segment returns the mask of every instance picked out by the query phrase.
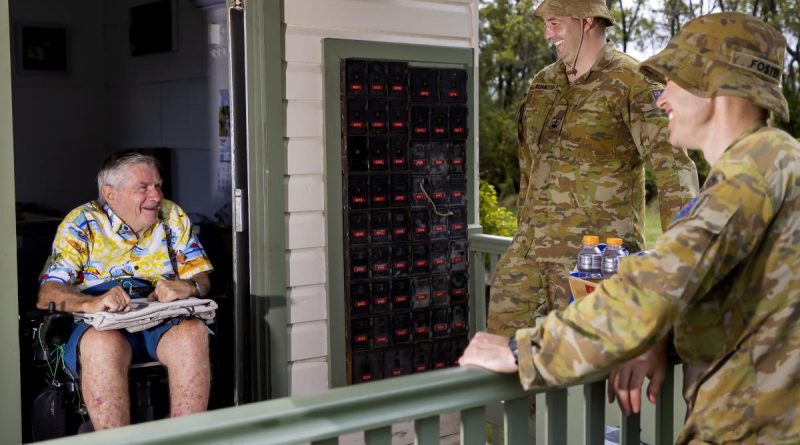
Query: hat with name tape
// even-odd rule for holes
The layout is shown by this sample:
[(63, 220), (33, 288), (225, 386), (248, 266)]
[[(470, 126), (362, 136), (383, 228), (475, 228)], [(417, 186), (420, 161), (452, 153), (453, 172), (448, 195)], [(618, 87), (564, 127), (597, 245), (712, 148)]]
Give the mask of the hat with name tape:
[(787, 101), (783, 95), (781, 81), (783, 71), (786, 40), (782, 34), (756, 17), (736, 12), (727, 12), (702, 16), (687, 22), (662, 51), (641, 63), (639, 69), (645, 75), (664, 82), (668, 79), (698, 97), (732, 96), (746, 98), (787, 121), (789, 114)]

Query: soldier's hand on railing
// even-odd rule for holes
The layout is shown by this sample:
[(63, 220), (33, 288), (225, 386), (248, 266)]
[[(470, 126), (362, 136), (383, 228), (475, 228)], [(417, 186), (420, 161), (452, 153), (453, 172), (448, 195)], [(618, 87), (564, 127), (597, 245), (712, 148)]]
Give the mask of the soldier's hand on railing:
[(608, 377), (607, 391), (609, 403), (613, 403), (616, 399), (622, 411), (626, 416), (640, 412), (641, 406), (641, 392), (645, 376), (650, 380), (647, 392), (648, 399), (651, 403), (655, 403), (660, 392), (666, 374), (666, 339), (656, 344), (653, 348), (638, 357), (627, 362), (613, 369)]
[(465, 350), (459, 361), (460, 366), (471, 367), (479, 367), (487, 369), (491, 371), (502, 373), (513, 373), (517, 372), (517, 365), (514, 357), (508, 345), (508, 337), (481, 332), (477, 332)]

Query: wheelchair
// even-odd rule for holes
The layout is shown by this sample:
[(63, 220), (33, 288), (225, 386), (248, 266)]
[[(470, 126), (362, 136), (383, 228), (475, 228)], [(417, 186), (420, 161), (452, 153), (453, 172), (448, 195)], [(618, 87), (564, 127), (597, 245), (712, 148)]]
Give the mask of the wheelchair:
[[(48, 310), (32, 310), (27, 313), (26, 320), (35, 377), (34, 384), (39, 390), (31, 404), (31, 440), (38, 441), (56, 438), (94, 430), (81, 396), (79, 376), (72, 376), (64, 364), (64, 349), (75, 321), (71, 313), (56, 311), (54, 303), (50, 303)], [(131, 408), (131, 423), (138, 423), (165, 417), (169, 414), (168, 386), (166, 369), (157, 361), (132, 364), (129, 371), (129, 385)], [(141, 280), (126, 280), (120, 283), (132, 298), (146, 298), (153, 290), (152, 284)], [(98, 294), (108, 289), (97, 289)]]

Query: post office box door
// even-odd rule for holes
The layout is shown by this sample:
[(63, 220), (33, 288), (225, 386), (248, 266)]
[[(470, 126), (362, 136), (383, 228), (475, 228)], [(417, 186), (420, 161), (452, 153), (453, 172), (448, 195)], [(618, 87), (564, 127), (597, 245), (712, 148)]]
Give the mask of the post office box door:
[(465, 175), (449, 175), (450, 206), (466, 206), (466, 200), (467, 180)]
[(369, 207), (369, 182), (367, 175), (359, 175), (351, 174), (348, 178), (348, 188), (347, 193), (348, 201), (348, 205), (351, 210), (365, 209)]
[(447, 241), (430, 242), (431, 258), (430, 268), (432, 273), (445, 273), (448, 269), (448, 254), (449, 246)]
[(369, 240), (369, 215), (366, 213), (351, 213), (349, 216), (349, 224), (348, 235), (350, 244), (366, 244)]
[(381, 246), (373, 245), (370, 249), (371, 275), (372, 279), (390, 278), (391, 274), (390, 261), (390, 248), (387, 246)]
[(449, 204), (449, 184), (447, 176), (437, 175), (431, 175), (429, 178), (430, 185), (428, 193), (434, 205), (438, 208), (443, 208)]
[(349, 259), (350, 263), (349, 272), (351, 281), (356, 280), (365, 280), (369, 278), (369, 252), (367, 248), (363, 247), (352, 247), (349, 252)]
[(409, 115), (408, 102), (404, 100), (388, 100), (388, 111), (389, 133), (393, 135), (407, 135), (409, 126)]
[(426, 274), (430, 272), (430, 248), (429, 244), (424, 243), (422, 244), (411, 244), (411, 274), (413, 275)]
[(379, 352), (371, 352), (367, 353), (353, 354), (352, 359), (352, 380), (353, 384), (364, 383), (379, 380), (382, 378), (382, 368)]
[(366, 94), (366, 68), (367, 64), (365, 60), (360, 60), (350, 59), (346, 61), (346, 90), (348, 96), (352, 95), (354, 96)]
[(369, 350), (372, 345), (370, 319), (368, 318), (351, 319), (351, 346), (353, 351), (358, 351)]
[(348, 171), (352, 173), (355, 172), (366, 172), (368, 169), (368, 156), (367, 137), (347, 137), (347, 161)]
[(350, 310), (352, 315), (365, 315), (370, 313), (370, 287), (368, 283), (355, 283), (350, 285), (350, 303), (351, 301)]
[(410, 347), (395, 347), (384, 352), (384, 365), (383, 374), (385, 378), (402, 376), (411, 374), (413, 372), (412, 361), (412, 351)]
[(454, 240), (450, 242), (450, 251), (449, 255), (450, 259), (450, 269), (453, 271), (466, 271), (467, 267), (467, 239), (461, 240)]
[(400, 279), (391, 281), (392, 303), (392, 308), (394, 312), (410, 309), (411, 294), (410, 291), (410, 281), (407, 279)]
[(388, 132), (388, 124), (387, 105), (385, 99), (369, 98), (367, 106), (368, 113), (369, 133), (371, 135), (386, 135)]
[(370, 180), (370, 207), (375, 209), (388, 207), (389, 203), (390, 185), (389, 180), (389, 176), (385, 174), (379, 174), (377, 175), (371, 175)]
[(431, 357), (432, 349), (430, 344), (418, 344), (414, 346), (414, 353), (413, 364), (415, 373), (419, 373), (431, 370), (432, 366), (432, 362)]
[(426, 308), (431, 306), (431, 280), (427, 277), (412, 277), (411, 281), (412, 309), (419, 309)]
[(370, 219), (370, 235), (372, 243), (384, 243), (390, 241), (390, 221), (391, 217), (389, 211), (371, 212)]
[(391, 222), (392, 240), (396, 242), (410, 240), (411, 225), (409, 211), (395, 210), (391, 212)]
[(428, 155), (429, 147), (427, 142), (412, 142), (409, 149), (410, 167), (411, 172), (415, 174), (427, 174), (429, 170), (428, 163)]
[(440, 100), (443, 102), (462, 103), (466, 103), (467, 95), (467, 71), (462, 69), (444, 69), (440, 71)]
[(396, 243), (391, 246), (392, 252), (392, 273), (393, 277), (404, 277), (408, 276), (410, 268), (409, 263), (410, 249), (408, 244), (402, 243)]
[(383, 313), (391, 312), (391, 287), (389, 281), (373, 281), (371, 284), (371, 288), (370, 299), (372, 311), (371, 312), (376, 314)]
[(468, 288), (468, 278), (466, 274), (462, 272), (453, 272), (450, 276), (450, 291), (451, 301), (455, 303), (467, 302)]
[(454, 305), (451, 309), (451, 324), (450, 328), (452, 334), (466, 333), (468, 328), (467, 322), (468, 318), (468, 314), (466, 305)]
[(372, 96), (385, 96), (387, 92), (388, 76), (388, 65), (386, 62), (376, 61), (369, 61), (367, 66), (368, 94)]
[(412, 313), (412, 320), (413, 338), (415, 343), (421, 340), (426, 340), (430, 338), (431, 334), (431, 312), (426, 310), (427, 311), (417, 311)]
[[(420, 209), (418, 210), (411, 210), (411, 216), (412, 230), (411, 237), (412, 241), (429, 241), (429, 215), (427, 209)], [(412, 263), (412, 269), (414, 266)]]
[(430, 135), (431, 139), (447, 139), (449, 136), (449, 127), (448, 106), (431, 106), (430, 123)]
[(450, 237), (455, 238), (465, 238), (467, 235), (467, 228), (466, 207), (450, 207), (449, 223)]
[(408, 97), (408, 82), (409, 76), (408, 63), (394, 62), (389, 62), (388, 66), (389, 74), (389, 95), (395, 97)]
[(372, 171), (385, 171), (389, 169), (389, 151), (386, 138), (380, 137), (371, 137), (369, 140), (368, 147), (369, 169)]
[(396, 313), (392, 315), (392, 341), (395, 345), (399, 344), (410, 343), (412, 339), (411, 317), (411, 313)]
[(443, 240), (449, 238), (448, 219), (447, 213), (440, 213), (446, 210), (444, 207), (439, 209), (439, 212), (433, 210), (430, 214), (430, 240)]
[(432, 102), (438, 100), (438, 70), (431, 68), (412, 67), (410, 71), (411, 85), (411, 100), (417, 102)]
[(466, 173), (466, 145), (464, 141), (453, 141), (448, 145), (450, 146), (449, 165), (449, 172), (452, 173), (462, 174)]
[(450, 137), (454, 139), (466, 139), (468, 132), (467, 120), (468, 114), (468, 110), (466, 106), (455, 105), (457, 106), (451, 106), (449, 110), (450, 133)]
[(432, 344), (432, 365), (433, 369), (443, 369), (452, 366), (451, 351), (451, 346), (449, 342), (445, 341), (438, 341)]
[(433, 275), (431, 279), (432, 285), (432, 304), (435, 306), (450, 306), (450, 295), (449, 290), (450, 278), (446, 275), (440, 274), (442, 275)]
[(408, 144), (408, 140), (404, 138), (390, 138), (389, 143), (391, 170), (394, 172), (401, 172), (408, 171), (409, 167)]
[(429, 170), (431, 174), (438, 175), (444, 175), (448, 173), (449, 169), (448, 160), (449, 156), (447, 143), (441, 142), (431, 142), (429, 146)]
[(397, 173), (391, 175), (391, 186), (392, 190), (391, 197), (391, 202), (394, 207), (407, 207), (411, 205), (410, 182), (410, 176), (407, 174), (395, 174)]
[(348, 98), (346, 102), (347, 112), (347, 131), (349, 136), (362, 135), (366, 135), (368, 128), (366, 101), (365, 98), (355, 97), (353, 98)]
[(379, 315), (372, 318), (372, 328), (373, 348), (385, 348), (390, 346), (391, 330), (390, 315)]
[(412, 139), (428, 139), (430, 134), (430, 107), (425, 105), (412, 105), (410, 108), (410, 131)]

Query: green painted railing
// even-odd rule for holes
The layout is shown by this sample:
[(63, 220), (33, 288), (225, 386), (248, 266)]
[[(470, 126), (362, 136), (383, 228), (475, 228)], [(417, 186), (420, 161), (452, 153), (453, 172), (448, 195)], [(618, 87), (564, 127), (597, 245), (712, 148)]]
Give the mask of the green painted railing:
[[(492, 443), (509, 445), (536, 443), (559, 445), (571, 443), (604, 444), (606, 419), (605, 386), (602, 376), (565, 388), (523, 392), (515, 375), (500, 375), (476, 369), (452, 368), (334, 389), (317, 395), (276, 399), (179, 418), (162, 420), (46, 442), (59, 445), (160, 444), (338, 444), (340, 436), (363, 431), (365, 444), (393, 444), (392, 425), (413, 420), (414, 444), (425, 445), (440, 444), (440, 414), (456, 412), (460, 414), (460, 443), (468, 445), (487, 443), (487, 425), (492, 424)], [(483, 255), (498, 257), (511, 240), (472, 233), (470, 239), (473, 258), (472, 276), (480, 278), (480, 286), (474, 287), (478, 306), (485, 306), (485, 300), (477, 290), (485, 288), (487, 273)], [(673, 375), (669, 372), (655, 416), (655, 444), (665, 444), (673, 442)], [(621, 421), (621, 444), (640, 444), (639, 416), (630, 416)], [(528, 396), (537, 396), (537, 413), (535, 427), (529, 420)]]

